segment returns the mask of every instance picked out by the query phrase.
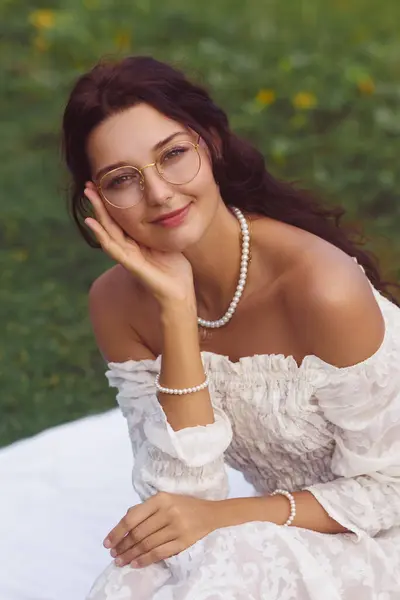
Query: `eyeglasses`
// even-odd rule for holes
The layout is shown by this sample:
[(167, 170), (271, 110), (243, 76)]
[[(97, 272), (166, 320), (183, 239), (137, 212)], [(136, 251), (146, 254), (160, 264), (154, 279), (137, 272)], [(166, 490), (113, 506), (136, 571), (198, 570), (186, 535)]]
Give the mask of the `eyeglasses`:
[(125, 209), (135, 206), (143, 199), (145, 186), (144, 169), (155, 166), (160, 177), (167, 182), (174, 185), (183, 185), (192, 181), (200, 171), (201, 159), (199, 152), (200, 135), (196, 144), (186, 140), (177, 142), (163, 149), (157, 157), (155, 162), (144, 166), (140, 169), (132, 166), (124, 166), (113, 169), (103, 175), (96, 186), (103, 199), (116, 208)]

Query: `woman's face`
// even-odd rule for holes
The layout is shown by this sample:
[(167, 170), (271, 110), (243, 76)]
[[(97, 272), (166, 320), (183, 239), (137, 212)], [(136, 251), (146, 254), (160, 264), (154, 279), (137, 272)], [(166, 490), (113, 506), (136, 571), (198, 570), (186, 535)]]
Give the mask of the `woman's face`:
[[(104, 192), (118, 204), (121, 197), (130, 204), (130, 192), (135, 205), (123, 209), (115, 207), (103, 199), (107, 211), (129, 236), (144, 246), (163, 251), (184, 251), (201, 238), (213, 219), (221, 199), (213, 174), (209, 152), (204, 142), (200, 140), (198, 151), (201, 161), (197, 172), (198, 163), (188, 162), (189, 177), (195, 174), (189, 183), (176, 184), (175, 180), (185, 178), (185, 164), (183, 154), (185, 148), (195, 151), (192, 147), (181, 142), (198, 143), (198, 135), (160, 113), (149, 105), (142, 103), (113, 115), (104, 121), (91, 132), (87, 142), (87, 151), (92, 173), (92, 180), (97, 183), (105, 172), (110, 171), (115, 164), (129, 165), (140, 169), (158, 160), (161, 169), (173, 182), (165, 180), (153, 165), (143, 170), (144, 183), (141, 200), (137, 201), (140, 182), (137, 172), (122, 169), (114, 172), (117, 177), (103, 179), (103, 192), (108, 185), (109, 192)], [(178, 223), (161, 224), (154, 219), (189, 206), (186, 216)], [(192, 158), (198, 160), (196, 153)], [(131, 173), (136, 173), (136, 180)]]

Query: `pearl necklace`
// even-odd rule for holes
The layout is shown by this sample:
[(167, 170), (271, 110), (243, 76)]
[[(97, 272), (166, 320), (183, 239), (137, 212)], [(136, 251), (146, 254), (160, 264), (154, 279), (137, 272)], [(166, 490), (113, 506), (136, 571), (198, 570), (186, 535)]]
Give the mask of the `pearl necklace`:
[(231, 207), (232, 211), (237, 218), (240, 224), (242, 237), (242, 241), (241, 264), (239, 280), (234, 296), (224, 316), (215, 321), (208, 321), (198, 317), (198, 325), (204, 328), (219, 328), (228, 323), (233, 316), (244, 290), (247, 278), (250, 250), (250, 239), (249, 228), (245, 218), (240, 210), (235, 207)]

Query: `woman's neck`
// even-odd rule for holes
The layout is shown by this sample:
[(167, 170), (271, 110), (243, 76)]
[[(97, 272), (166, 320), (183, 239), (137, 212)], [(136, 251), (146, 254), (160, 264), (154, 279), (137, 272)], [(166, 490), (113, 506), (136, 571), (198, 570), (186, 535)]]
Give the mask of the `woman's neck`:
[(220, 318), (226, 311), (236, 290), (239, 276), (241, 256), (241, 231), (239, 222), (229, 209), (221, 202), (211, 225), (199, 243), (184, 252), (186, 257), (190, 262), (192, 267), (199, 316), (208, 320), (214, 320)]

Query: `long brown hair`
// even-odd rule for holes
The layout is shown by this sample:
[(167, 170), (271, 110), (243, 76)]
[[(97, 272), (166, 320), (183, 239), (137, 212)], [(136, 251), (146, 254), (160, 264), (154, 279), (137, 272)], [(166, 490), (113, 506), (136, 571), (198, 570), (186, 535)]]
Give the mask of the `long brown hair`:
[[(277, 179), (266, 170), (264, 156), (249, 143), (235, 135), (230, 129), (226, 113), (214, 103), (204, 88), (189, 81), (183, 73), (169, 65), (146, 56), (135, 56), (116, 61), (101, 61), (90, 71), (79, 78), (72, 90), (64, 113), (62, 147), (65, 160), (72, 177), (72, 188), (70, 196), (70, 210), (76, 224), (85, 240), (93, 247), (100, 247), (82, 220), (90, 214), (89, 202), (83, 194), (85, 182), (92, 178), (86, 151), (87, 137), (93, 129), (109, 116), (141, 102), (147, 103), (168, 117), (190, 128), (200, 134), (210, 149), (214, 175), (224, 201), (245, 211), (263, 215), (295, 226), (323, 238), (357, 260), (374, 286), (397, 304), (397, 300), (385, 289), (389, 285), (398, 285), (382, 281), (376, 258), (372, 253), (359, 247), (365, 242), (361, 232), (340, 223), (345, 211), (342, 207), (327, 207), (311, 193), (294, 185)], [(219, 139), (220, 149), (215, 148), (215, 139)]]

